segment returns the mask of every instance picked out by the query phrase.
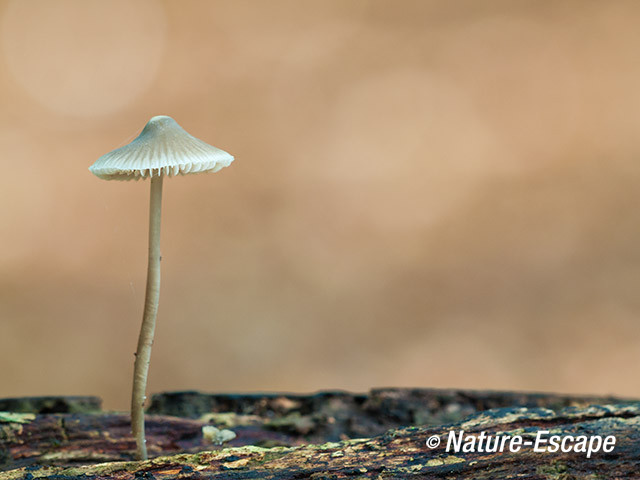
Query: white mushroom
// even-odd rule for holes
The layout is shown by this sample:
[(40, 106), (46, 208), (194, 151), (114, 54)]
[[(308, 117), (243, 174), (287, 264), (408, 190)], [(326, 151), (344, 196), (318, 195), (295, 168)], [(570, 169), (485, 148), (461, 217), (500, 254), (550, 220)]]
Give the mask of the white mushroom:
[(147, 124), (138, 137), (128, 144), (100, 157), (89, 169), (94, 175), (106, 180), (134, 180), (151, 178), (149, 242), (149, 254), (144, 313), (135, 359), (131, 409), (132, 431), (137, 444), (136, 458), (140, 460), (147, 459), (147, 455), (144, 424), (144, 409), (146, 386), (157, 313), (160, 288), (160, 243), (161, 205), (163, 177), (205, 172), (216, 172), (232, 163), (233, 156), (190, 135), (169, 116), (155, 116)]
[(216, 445), (220, 445), (236, 438), (236, 434), (232, 430), (226, 429), (218, 429), (217, 427), (210, 425), (206, 425), (202, 427), (203, 439), (207, 442), (212, 443)]

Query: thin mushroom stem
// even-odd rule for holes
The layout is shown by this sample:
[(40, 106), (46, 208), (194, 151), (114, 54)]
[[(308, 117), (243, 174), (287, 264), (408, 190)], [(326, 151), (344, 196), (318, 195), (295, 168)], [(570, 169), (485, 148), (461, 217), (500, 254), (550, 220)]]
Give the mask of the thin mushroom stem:
[(131, 410), (132, 433), (136, 441), (136, 459), (143, 460), (148, 459), (146, 444), (144, 418), (144, 406), (146, 398), (146, 386), (156, 322), (160, 289), (160, 266), (161, 258), (160, 247), (161, 209), (163, 176), (160, 172), (158, 176), (151, 176), (149, 228), (149, 250), (147, 279), (143, 319), (135, 357)]

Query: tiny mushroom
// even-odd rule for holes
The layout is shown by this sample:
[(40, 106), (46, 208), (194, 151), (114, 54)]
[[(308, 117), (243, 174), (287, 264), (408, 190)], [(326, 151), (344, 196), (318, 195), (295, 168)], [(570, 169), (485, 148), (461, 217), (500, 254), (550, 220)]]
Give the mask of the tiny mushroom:
[(100, 157), (89, 169), (95, 175), (104, 180), (136, 180), (150, 177), (150, 212), (148, 268), (144, 310), (142, 324), (135, 357), (131, 412), (132, 432), (136, 441), (136, 458), (140, 460), (147, 459), (147, 454), (144, 425), (144, 410), (146, 386), (157, 313), (160, 287), (160, 237), (162, 188), (164, 176), (171, 176), (205, 172), (216, 172), (232, 163), (233, 156), (190, 135), (169, 116), (155, 116), (147, 124), (137, 138), (130, 143)]
[(202, 427), (203, 440), (206, 442), (211, 443), (219, 446), (228, 441), (235, 439), (237, 435), (232, 430), (226, 429), (219, 429), (212, 425), (206, 425)]

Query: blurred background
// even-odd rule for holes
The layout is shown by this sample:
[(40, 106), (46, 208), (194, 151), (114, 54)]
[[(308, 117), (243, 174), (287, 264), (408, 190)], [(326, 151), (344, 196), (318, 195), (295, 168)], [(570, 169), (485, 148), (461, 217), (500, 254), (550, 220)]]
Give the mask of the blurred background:
[(1, 0), (0, 13), (0, 396), (95, 394), (104, 398), (106, 409), (127, 409), (145, 287), (149, 183), (105, 181), (86, 170), (101, 155), (132, 140), (154, 114), (172, 115), (189, 133), (233, 154), (237, 161), (217, 174), (184, 176), (165, 181), (163, 207), (163, 281), (148, 392), (188, 389), (216, 392), (345, 389), (363, 391), (378, 385), (532, 390), (640, 396), (634, 373), (640, 366), (640, 60), (640, 3), (633, 1), (505, 1), (209, 0)]

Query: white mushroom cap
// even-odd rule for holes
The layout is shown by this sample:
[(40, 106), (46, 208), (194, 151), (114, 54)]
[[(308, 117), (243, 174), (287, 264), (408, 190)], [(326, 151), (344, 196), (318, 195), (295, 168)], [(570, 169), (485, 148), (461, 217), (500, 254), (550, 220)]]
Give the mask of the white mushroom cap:
[(138, 137), (128, 144), (104, 155), (97, 160), (88, 170), (103, 180), (137, 180), (141, 178), (164, 175), (171, 176), (205, 172), (215, 172), (230, 165), (235, 158), (228, 153), (210, 145), (190, 135), (169, 116), (155, 116), (147, 124)]

